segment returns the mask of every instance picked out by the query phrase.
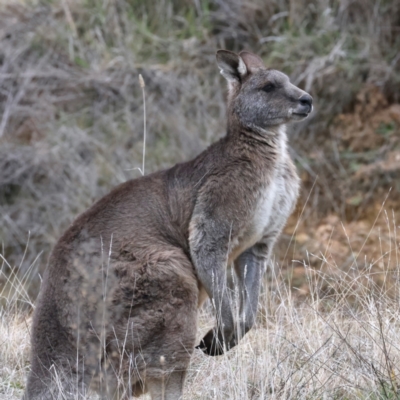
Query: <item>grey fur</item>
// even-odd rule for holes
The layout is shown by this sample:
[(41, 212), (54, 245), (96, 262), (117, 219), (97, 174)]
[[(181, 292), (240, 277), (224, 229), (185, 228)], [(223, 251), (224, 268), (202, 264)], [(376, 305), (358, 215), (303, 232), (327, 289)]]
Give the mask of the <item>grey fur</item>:
[[(202, 340), (200, 346), (206, 354), (217, 355), (237, 344), (240, 339), (254, 324), (263, 269), (270, 256), (274, 244), (295, 204), (299, 187), (299, 180), (286, 147), (285, 123), (304, 118), (311, 110), (311, 97), (291, 84), (284, 74), (264, 67), (259, 56), (246, 52), (236, 54), (222, 50), (217, 53), (217, 63), (229, 82), (227, 135), (193, 160), (120, 185), (79, 217), (59, 240), (52, 253), (33, 320), (31, 368), (24, 400), (70, 398), (94, 388), (105, 399), (125, 399), (149, 391), (154, 399), (180, 399), (186, 371), (195, 345), (197, 310), (208, 294), (215, 306), (218, 324)], [(235, 321), (226, 284), (226, 266), (234, 262), (240, 296), (240, 321)]]

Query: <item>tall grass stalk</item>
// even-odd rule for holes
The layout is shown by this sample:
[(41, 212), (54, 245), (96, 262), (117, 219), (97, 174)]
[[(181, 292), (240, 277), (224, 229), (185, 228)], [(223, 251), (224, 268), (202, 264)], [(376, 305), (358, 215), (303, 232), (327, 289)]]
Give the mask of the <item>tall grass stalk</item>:
[(142, 90), (143, 102), (143, 130), (143, 149), (142, 168), (141, 172), (143, 176), (145, 173), (145, 162), (146, 142), (146, 109), (145, 88), (145, 83), (143, 78), (141, 74), (139, 74), (139, 80), (140, 86)]

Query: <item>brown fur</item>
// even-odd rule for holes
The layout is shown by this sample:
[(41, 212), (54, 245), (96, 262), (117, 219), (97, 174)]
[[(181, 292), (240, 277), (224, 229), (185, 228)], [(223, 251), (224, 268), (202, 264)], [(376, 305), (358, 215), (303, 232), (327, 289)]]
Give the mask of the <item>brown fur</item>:
[[(242, 335), (250, 329), (254, 322), (262, 271), (274, 244), (296, 200), (298, 188), (298, 178), (286, 150), (286, 137), (282, 126), (291, 120), (302, 118), (311, 111), (311, 97), (290, 84), (286, 76), (278, 72), (265, 69), (257, 56), (250, 53), (237, 54), (219, 50), (216, 60), (229, 83), (227, 135), (193, 160), (120, 185), (79, 217), (59, 240), (51, 256), (34, 318), (32, 333), (32, 367), (24, 400), (57, 399), (61, 393), (83, 393), (91, 387), (108, 399), (124, 398), (150, 391), (153, 399), (176, 399), (181, 396), (185, 373), (195, 344), (197, 309), (207, 295), (213, 299), (219, 324), (200, 343), (206, 354), (216, 355), (236, 345)], [(225, 285), (226, 265), (234, 261), (241, 298), (242, 332), (237, 332)]]

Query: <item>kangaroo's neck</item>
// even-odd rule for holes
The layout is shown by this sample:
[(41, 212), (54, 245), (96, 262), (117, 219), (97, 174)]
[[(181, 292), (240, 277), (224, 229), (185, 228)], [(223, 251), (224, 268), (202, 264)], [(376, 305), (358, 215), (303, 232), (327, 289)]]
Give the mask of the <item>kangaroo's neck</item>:
[(227, 137), (228, 139), (232, 139), (240, 143), (241, 147), (250, 151), (255, 152), (261, 155), (272, 155), (279, 158), (286, 157), (287, 151), (287, 144), (286, 125), (280, 125), (264, 129), (256, 127), (251, 127), (237, 126), (228, 128)]

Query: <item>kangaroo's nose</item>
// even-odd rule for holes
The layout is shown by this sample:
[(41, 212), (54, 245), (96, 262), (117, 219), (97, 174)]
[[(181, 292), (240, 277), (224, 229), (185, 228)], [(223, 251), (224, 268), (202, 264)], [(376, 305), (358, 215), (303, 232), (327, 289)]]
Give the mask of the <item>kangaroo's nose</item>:
[(308, 94), (307, 93), (303, 95), (299, 98), (300, 105), (307, 107), (311, 112), (312, 107), (312, 103), (313, 101), (312, 97)]

